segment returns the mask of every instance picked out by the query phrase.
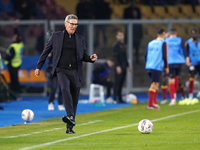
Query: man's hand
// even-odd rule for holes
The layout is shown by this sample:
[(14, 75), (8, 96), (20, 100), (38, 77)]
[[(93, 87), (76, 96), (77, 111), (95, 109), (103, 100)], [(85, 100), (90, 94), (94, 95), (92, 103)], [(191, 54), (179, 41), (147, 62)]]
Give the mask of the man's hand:
[(117, 74), (120, 74), (122, 71), (121, 67), (119, 66), (116, 67)]
[(40, 70), (38, 69), (35, 70), (35, 75), (38, 77), (40, 74)]
[(189, 57), (186, 57), (186, 62), (185, 62), (187, 66), (190, 66), (190, 61)]
[(98, 58), (96, 54), (92, 54), (90, 57), (90, 58), (92, 61), (96, 61), (97, 59)]
[(169, 74), (169, 68), (165, 68), (165, 73), (168, 74)]
[(128, 69), (128, 73), (131, 74), (132, 73), (132, 69), (130, 67), (126, 68)]

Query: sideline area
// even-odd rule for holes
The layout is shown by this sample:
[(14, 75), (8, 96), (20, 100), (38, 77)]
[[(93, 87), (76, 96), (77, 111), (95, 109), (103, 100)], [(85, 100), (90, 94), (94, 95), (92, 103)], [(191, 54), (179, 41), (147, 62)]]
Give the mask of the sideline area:
[[(55, 110), (53, 111), (49, 111), (47, 110), (48, 106), (48, 97), (36, 96), (25, 96), (27, 97), (22, 97), (22, 100), (18, 101), (13, 101), (4, 103), (0, 103), (0, 105), (4, 107), (4, 108), (5, 109), (0, 111), (0, 127), (10, 126), (13, 125), (25, 123), (24, 122), (21, 117), (21, 114), (24, 109), (31, 109), (34, 113), (34, 119), (30, 122), (36, 122), (53, 118), (60, 117), (66, 115), (66, 111), (58, 111), (57, 106), (58, 108), (57, 100), (54, 101), (55, 105)], [(88, 113), (101, 111), (111, 109), (129, 106), (133, 104), (109, 104), (93, 103), (89, 103), (83, 104), (85, 103), (79, 103), (78, 106), (77, 110), (77, 114)], [(86, 96), (80, 96), (79, 101), (86, 99)]]
[[(22, 121), (21, 114), (24, 109), (31, 109), (34, 113), (34, 119), (30, 122), (36, 122), (45, 120), (53, 118), (63, 117), (67, 113), (64, 111), (58, 111), (57, 107), (58, 107), (57, 99), (54, 100), (55, 111), (49, 111), (47, 110), (48, 106), (48, 97), (38, 96), (25, 96), (19, 101), (14, 101), (2, 103), (0, 103), (0, 105), (4, 107), (4, 110), (0, 110), (0, 127), (10, 126), (13, 125), (25, 123), (23, 119)], [(77, 115), (79, 114), (97, 112), (106, 110), (111, 109), (119, 108), (123, 107), (127, 107), (134, 104), (129, 103), (121, 104), (116, 104), (88, 103), (82, 103), (86, 100), (88, 100), (88, 95), (80, 95), (79, 98), (79, 102), (77, 110)], [(148, 94), (146, 93), (138, 93), (134, 95), (136, 95), (139, 102), (140, 103), (147, 103), (148, 101)], [(160, 92), (158, 95), (158, 101), (162, 100), (162, 95)], [(180, 94), (178, 94), (176, 99), (180, 100), (181, 99)], [(169, 94), (167, 94), (168, 99), (170, 98)]]

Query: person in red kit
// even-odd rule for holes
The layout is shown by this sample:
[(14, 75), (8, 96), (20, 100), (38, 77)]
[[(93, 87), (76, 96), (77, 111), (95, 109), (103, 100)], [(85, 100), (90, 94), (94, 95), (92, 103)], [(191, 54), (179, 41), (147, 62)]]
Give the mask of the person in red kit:
[(169, 81), (168, 79), (169, 86), (169, 90), (171, 99), (170, 106), (175, 105), (176, 105), (176, 94), (179, 83), (179, 77), (182, 64), (187, 63), (185, 64), (189, 66), (189, 58), (186, 50), (184, 46), (183, 40), (182, 38), (177, 36), (177, 32), (175, 28), (172, 28), (170, 31), (170, 36), (167, 38), (165, 40), (168, 46), (168, 55), (169, 73)]
[(161, 29), (158, 29), (157, 38), (149, 42), (145, 56), (146, 62), (145, 68), (148, 74), (151, 79), (151, 84), (150, 86), (148, 96), (149, 94), (149, 99), (147, 109), (150, 110), (159, 110), (160, 108), (158, 104), (157, 103), (157, 98), (159, 85), (159, 81), (164, 68), (165, 68), (167, 74), (169, 70), (168, 71), (167, 54), (168, 54), (167, 49), (167, 45), (164, 39), (165, 37), (165, 30)]
[[(161, 86), (163, 99), (160, 103), (161, 104), (165, 104), (167, 103), (167, 99), (168, 85), (168, 73), (167, 75), (166, 71), (163, 71), (161, 78), (162, 78), (161, 82)], [(182, 99), (183, 100), (186, 98), (184, 88), (184, 84), (180, 81), (181, 77), (179, 75), (179, 84), (177, 84), (177, 80), (178, 81), (176, 78), (176, 83), (178, 86)], [(168, 32), (165, 34), (165, 38), (168, 38), (170, 36), (170, 32)]]
[(196, 29), (192, 29), (191, 32), (191, 38), (186, 41), (185, 46), (187, 50), (189, 58), (190, 58), (190, 62), (189, 71), (190, 75), (189, 82), (189, 98), (179, 102), (180, 105), (184, 105), (184, 104), (188, 105), (192, 105), (196, 103), (196, 101), (197, 100), (193, 99), (193, 91), (194, 87), (195, 75), (196, 73), (200, 74), (200, 39), (198, 37), (198, 30)]

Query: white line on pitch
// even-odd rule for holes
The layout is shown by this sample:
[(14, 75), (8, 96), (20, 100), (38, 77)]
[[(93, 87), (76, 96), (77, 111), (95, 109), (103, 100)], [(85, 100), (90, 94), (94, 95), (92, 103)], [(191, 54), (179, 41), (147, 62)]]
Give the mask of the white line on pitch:
[[(33, 132), (29, 134), (23, 134), (15, 136), (11, 136), (3, 137), (4, 138), (15, 138), (27, 136), (31, 135), (38, 134), (46, 132), (49, 132), (57, 130), (63, 129), (65, 128), (53, 128), (55, 129), (48, 130), (44, 130), (40, 132)], [(77, 126), (81, 126), (95, 123), (100, 122), (102, 122), (102, 120), (94, 120), (96, 121), (91, 121), (89, 122), (76, 125)]]
[[(54, 141), (41, 144), (32, 146), (19, 149), (17, 150), (27, 150), (40, 147), (46, 146), (62, 142), (71, 140), (76, 139), (83, 137), (84, 137), (97, 134), (102, 133), (108, 132), (111, 131), (125, 128), (129, 127), (136, 126), (139, 124), (137, 123), (135, 124), (133, 124), (125, 126), (118, 127), (110, 129), (99, 131), (91, 133), (85, 134), (78, 136), (76, 136), (72, 137), (59, 140)], [(195, 111), (191, 111), (177, 114), (164, 117), (152, 120), (150, 121), (154, 122), (166, 119), (173, 118), (179, 116), (188, 114), (192, 113), (199, 112), (200, 110), (193, 110)]]

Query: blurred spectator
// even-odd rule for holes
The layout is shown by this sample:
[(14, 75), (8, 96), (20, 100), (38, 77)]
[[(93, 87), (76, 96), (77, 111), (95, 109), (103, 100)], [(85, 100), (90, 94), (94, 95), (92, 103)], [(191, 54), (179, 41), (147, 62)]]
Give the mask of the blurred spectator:
[(36, 5), (33, 1), (29, 0), (12, 0), (12, 1), (14, 5), (15, 10), (19, 12), (19, 19), (25, 20), (32, 19), (30, 18), (36, 16), (36, 18), (40, 19), (44, 19), (45, 17), (45, 16), (42, 10), (38, 7)]
[(112, 59), (113, 58), (107, 58), (105, 63), (97, 64), (99, 65), (95, 67), (92, 73), (92, 83), (102, 85), (106, 87), (107, 91), (106, 95), (107, 97), (106, 101), (107, 103), (111, 103), (114, 102), (112, 98), (111, 97), (111, 88), (113, 88), (113, 83), (109, 77), (110, 70), (112, 67), (114, 63)]
[(90, 19), (94, 18), (93, 12), (94, 13), (93, 3), (89, 0), (79, 0), (79, 2), (76, 8), (76, 11), (77, 17), (80, 19), (78, 20), (83, 19)]
[[(46, 17), (45, 16), (42, 10), (38, 8), (34, 2), (30, 0), (19, 0), (21, 1), (16, 0), (12, 0), (12, 1), (14, 5), (15, 10), (18, 11), (19, 15), (19, 19), (22, 20), (38, 19), (42, 19)], [(22, 38), (23, 43), (26, 44), (27, 42), (28, 30), (28, 26), (26, 25), (21, 25), (19, 28)]]
[(65, 7), (59, 6), (61, 5), (56, 4), (55, 0), (34, 0), (37, 6), (45, 13), (46, 17), (46, 18), (51, 19), (61, 19), (65, 18), (67, 14), (68, 14), (64, 8)]
[(0, 0), (0, 11), (8, 11), (9, 10), (13, 11), (14, 10), (13, 5), (11, 0)]
[(112, 50), (113, 49), (114, 67), (114, 100), (119, 103), (124, 103), (123, 99), (122, 98), (122, 90), (124, 82), (126, 77), (127, 71), (127, 69), (130, 74), (131, 72), (131, 68), (129, 66), (127, 54), (126, 50), (127, 50), (126, 46), (124, 42), (124, 33), (120, 30), (119, 29), (116, 33), (116, 37), (117, 41), (113, 44)]
[[(94, 10), (93, 3), (89, 0), (79, 0), (79, 4), (78, 2), (76, 9), (76, 14), (79, 20), (86, 19), (93, 19), (94, 17)], [(84, 38), (86, 42), (87, 45), (87, 26), (85, 25), (80, 25), (77, 29), (77, 33), (78, 33), (84, 36)]]
[(22, 63), (22, 56), (24, 45), (21, 39), (21, 37), (19, 33), (15, 27), (15, 35), (13, 37), (13, 42), (8, 48), (6, 52), (5, 61), (6, 59), (5, 64), (7, 64), (8, 72), (9, 70), (11, 80), (10, 87), (13, 92), (18, 96), (18, 95), (21, 91), (20, 90), (20, 86), (18, 76), (18, 72)]
[[(96, 0), (94, 4), (94, 8), (95, 12), (94, 11), (95, 17), (95, 19), (99, 20), (104, 19), (110, 19), (111, 13), (112, 13), (112, 9), (110, 8), (109, 3), (108, 3), (103, 0)], [(99, 33), (102, 32), (103, 36), (104, 47), (105, 46), (107, 45), (107, 37), (106, 32), (107, 34), (107, 28), (106, 30), (107, 26), (105, 25), (95, 25), (95, 42), (94, 40), (95, 47), (99, 45)]]
[[(139, 49), (141, 40), (143, 35), (142, 28), (141, 24), (137, 24), (133, 25), (133, 46), (135, 49), (135, 62), (138, 63), (139, 63)], [(135, 0), (132, 0), (131, 2), (131, 6), (127, 8), (124, 9), (124, 13), (123, 18), (126, 19), (141, 19), (141, 13), (139, 7), (138, 8)], [(127, 28), (126, 30), (126, 34), (127, 34)], [(127, 41), (127, 38), (124, 40)], [(124, 36), (126, 37), (128, 36)]]
[(14, 16), (15, 13), (14, 10), (13, 4), (11, 0), (0, 0), (0, 17), (2, 17), (4, 19), (8, 19), (8, 16)]

